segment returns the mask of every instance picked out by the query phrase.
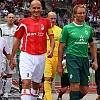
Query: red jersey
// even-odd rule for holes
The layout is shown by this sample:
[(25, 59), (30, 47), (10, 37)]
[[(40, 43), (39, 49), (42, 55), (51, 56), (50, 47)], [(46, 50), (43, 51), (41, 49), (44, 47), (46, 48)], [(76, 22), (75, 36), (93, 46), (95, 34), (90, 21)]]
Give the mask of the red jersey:
[(21, 51), (26, 52), (30, 54), (38, 55), (41, 54), (46, 53), (47, 49), (46, 51), (47, 46), (46, 33), (49, 35), (53, 35), (51, 28), (51, 24), (49, 19), (47, 18), (42, 18), (42, 17), (37, 20), (34, 20), (30, 17), (26, 18), (25, 18), (21, 20), (16, 31), (14, 36), (18, 39), (22, 39), (23, 37), (22, 48), (21, 46)]

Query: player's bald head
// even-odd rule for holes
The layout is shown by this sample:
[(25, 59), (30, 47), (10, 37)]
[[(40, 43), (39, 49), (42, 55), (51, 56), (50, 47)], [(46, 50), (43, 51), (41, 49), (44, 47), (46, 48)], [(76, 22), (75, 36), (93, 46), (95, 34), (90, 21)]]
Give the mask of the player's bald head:
[(53, 27), (56, 23), (56, 13), (54, 12), (49, 12), (48, 14), (48, 18), (49, 18), (52, 24)]
[(48, 18), (51, 16), (56, 16), (56, 13), (54, 12), (49, 12), (48, 14)]
[(33, 0), (30, 5), (30, 6), (36, 4), (40, 5), (41, 6), (42, 6), (40, 1), (38, 0)]

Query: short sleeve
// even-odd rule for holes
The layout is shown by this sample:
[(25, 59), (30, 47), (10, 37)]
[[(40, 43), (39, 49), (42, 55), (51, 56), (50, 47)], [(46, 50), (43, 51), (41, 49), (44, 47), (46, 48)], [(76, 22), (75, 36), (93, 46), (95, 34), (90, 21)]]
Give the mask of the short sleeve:
[(60, 42), (62, 42), (66, 43), (68, 38), (68, 34), (67, 27), (65, 25), (62, 30), (60, 38)]
[(20, 21), (18, 26), (14, 34), (14, 38), (15, 37), (18, 39), (22, 39), (24, 33), (25, 27), (25, 23), (24, 25), (22, 21)]
[(88, 38), (92, 38), (94, 33), (93, 29), (92, 28), (91, 26), (90, 33), (90, 37)]

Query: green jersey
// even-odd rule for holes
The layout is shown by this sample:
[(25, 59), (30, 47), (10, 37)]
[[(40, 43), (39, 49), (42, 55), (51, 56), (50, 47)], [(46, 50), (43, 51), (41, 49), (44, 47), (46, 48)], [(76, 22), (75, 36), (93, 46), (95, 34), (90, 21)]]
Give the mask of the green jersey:
[(75, 24), (75, 22), (74, 24), (73, 22), (63, 27), (62, 34), (61, 35), (60, 42), (66, 43), (66, 54), (70, 54), (80, 57), (88, 57), (88, 41), (91, 37), (92, 39), (93, 33), (92, 27), (89, 26), (85, 24), (81, 25), (80, 26)]

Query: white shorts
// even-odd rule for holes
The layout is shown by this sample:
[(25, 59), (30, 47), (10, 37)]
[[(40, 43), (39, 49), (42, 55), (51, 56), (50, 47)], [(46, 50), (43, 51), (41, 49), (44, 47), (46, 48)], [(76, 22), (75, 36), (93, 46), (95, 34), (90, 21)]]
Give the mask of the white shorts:
[(16, 67), (12, 70), (10, 69), (9, 62), (5, 56), (3, 56), (2, 63), (2, 71), (6, 74), (15, 74), (16, 72)]
[(20, 73), (22, 80), (25, 79), (30, 79), (35, 82), (38, 83), (40, 83), (43, 75), (45, 65), (45, 61), (46, 59), (45, 54), (37, 55), (32, 55), (28, 53), (24, 52), (21, 52), (20, 57), (20, 62), (19, 67), (20, 69)]

